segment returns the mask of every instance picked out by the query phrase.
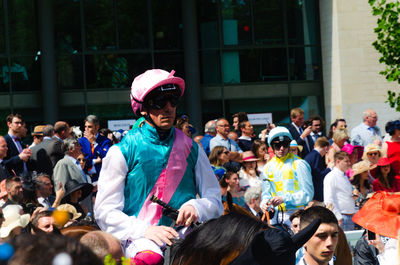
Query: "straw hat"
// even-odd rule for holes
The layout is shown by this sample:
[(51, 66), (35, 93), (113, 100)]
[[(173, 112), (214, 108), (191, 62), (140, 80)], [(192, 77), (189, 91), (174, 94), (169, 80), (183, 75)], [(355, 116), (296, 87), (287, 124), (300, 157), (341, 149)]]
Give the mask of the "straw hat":
[(365, 172), (372, 169), (376, 168), (376, 165), (369, 166), (371, 164), (365, 161), (361, 161), (357, 163), (355, 163), (352, 167), (353, 172), (354, 170), (353, 176), (354, 176), (363, 172)]
[(383, 236), (391, 237), (396, 239), (400, 228), (400, 192), (392, 193), (380, 191), (375, 193), (357, 213), (353, 216), (352, 220), (356, 223), (364, 228)]
[(60, 211), (65, 211), (73, 215), (71, 219), (76, 220), (80, 217), (81, 217), (82, 213), (78, 213), (76, 209), (73, 205), (69, 204), (60, 204), (56, 209)]
[(34, 131), (31, 134), (31, 135), (42, 136), (45, 134), (43, 132), (46, 126), (44, 125), (39, 125), (34, 127)]
[(301, 153), (303, 149), (303, 146), (299, 145), (298, 145), (296, 140), (292, 140), (290, 143), (290, 147), (297, 147), (299, 151), (299, 153)]
[(367, 154), (373, 152), (379, 152), (379, 156), (381, 157), (383, 156), (382, 151), (382, 150), (378, 145), (374, 144), (369, 144), (365, 147), (363, 157), (361, 157), (365, 160), (367, 160)]
[(30, 216), (29, 214), (25, 214), (21, 215), (20, 212), (22, 211), (22, 207), (19, 205), (8, 205), (3, 209), (3, 213), (5, 221), (2, 224), (2, 225), (0, 229), (0, 236), (1, 238), (5, 238), (9, 236), (10, 232), (17, 227), (21, 227), (23, 228), (27, 226), (30, 220)]
[(256, 157), (252, 151), (247, 151), (243, 152), (242, 156), (243, 162), (250, 162), (257, 161), (260, 159), (256, 158)]

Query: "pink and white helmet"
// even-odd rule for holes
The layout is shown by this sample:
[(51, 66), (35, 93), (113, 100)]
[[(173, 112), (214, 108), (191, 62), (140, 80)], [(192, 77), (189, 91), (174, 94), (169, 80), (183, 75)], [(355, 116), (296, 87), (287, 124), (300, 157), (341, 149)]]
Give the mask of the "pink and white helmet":
[(158, 69), (152, 69), (145, 72), (136, 77), (132, 83), (131, 88), (131, 96), (130, 94), (131, 101), (131, 105), (134, 113), (136, 114), (142, 110), (143, 102), (145, 98), (151, 91), (160, 86), (168, 84), (175, 84), (179, 86), (181, 91), (181, 97), (184, 93), (185, 87), (185, 83), (183, 79), (179, 77), (174, 76), (175, 71), (173, 69), (170, 73), (164, 70)]

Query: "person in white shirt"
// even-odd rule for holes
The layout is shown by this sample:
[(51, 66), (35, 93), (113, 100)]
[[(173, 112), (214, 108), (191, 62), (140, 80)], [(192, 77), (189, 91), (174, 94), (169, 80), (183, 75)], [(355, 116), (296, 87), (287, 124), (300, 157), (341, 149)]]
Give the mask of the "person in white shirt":
[(335, 165), (332, 171), (326, 175), (323, 186), (324, 202), (327, 206), (332, 205), (334, 214), (338, 220), (340, 225), (344, 231), (354, 230), (354, 224), (352, 218), (355, 212), (355, 202), (352, 196), (352, 186), (348, 178), (345, 173), (351, 166), (349, 157), (346, 152), (341, 151), (341, 152), (336, 153), (334, 157)]

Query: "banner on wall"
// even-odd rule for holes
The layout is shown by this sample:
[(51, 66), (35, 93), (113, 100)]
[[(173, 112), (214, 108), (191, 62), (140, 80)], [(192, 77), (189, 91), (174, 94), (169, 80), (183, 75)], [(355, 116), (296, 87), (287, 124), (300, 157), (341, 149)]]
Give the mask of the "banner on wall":
[(247, 114), (249, 120), (252, 125), (266, 125), (270, 123), (273, 123), (272, 117), (272, 113), (254, 113), (252, 114)]
[(127, 119), (125, 120), (108, 120), (108, 129), (113, 130), (111, 131), (116, 131), (121, 129), (124, 130), (129, 130), (129, 127), (134, 124), (136, 120), (134, 119)]

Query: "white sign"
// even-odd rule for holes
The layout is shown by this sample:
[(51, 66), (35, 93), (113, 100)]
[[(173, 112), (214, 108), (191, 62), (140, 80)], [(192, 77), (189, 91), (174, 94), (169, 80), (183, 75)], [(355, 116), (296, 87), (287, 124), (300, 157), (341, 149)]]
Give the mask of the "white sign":
[(247, 114), (249, 120), (252, 125), (266, 125), (270, 123), (272, 123), (272, 113), (256, 113), (252, 114)]
[(129, 127), (134, 124), (136, 120), (134, 119), (127, 119), (125, 120), (108, 120), (108, 129), (113, 130), (111, 131), (116, 131), (120, 129), (125, 130), (129, 130)]

